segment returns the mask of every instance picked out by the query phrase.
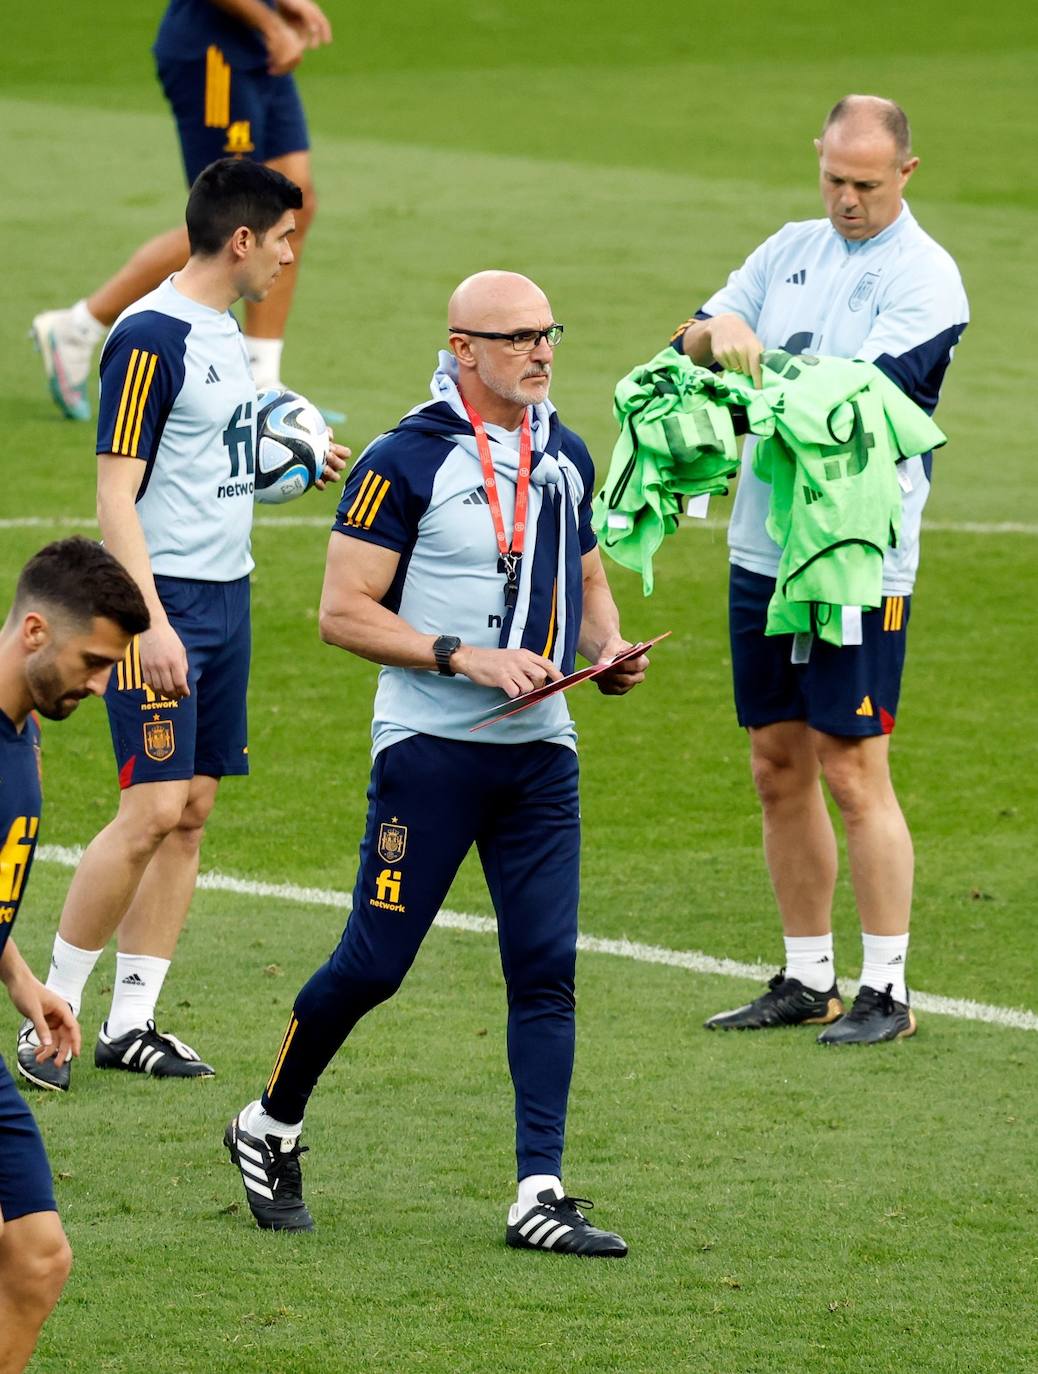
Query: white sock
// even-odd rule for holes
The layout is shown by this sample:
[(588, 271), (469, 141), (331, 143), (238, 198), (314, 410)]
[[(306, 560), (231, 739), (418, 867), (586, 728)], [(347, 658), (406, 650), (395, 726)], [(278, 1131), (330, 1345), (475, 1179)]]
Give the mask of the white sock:
[(272, 1135), (288, 1140), (298, 1138), (302, 1128), (302, 1123), (286, 1124), (268, 1114), (262, 1107), (262, 1103), (258, 1100), (249, 1104), (240, 1115), (241, 1126), (250, 1134), (262, 1138), (268, 1135)]
[(283, 340), (262, 338), (245, 335), (244, 340), (247, 350), (254, 382), (259, 392), (280, 385), (280, 370)]
[(56, 934), (54, 940), (50, 969), (46, 981), (46, 986), (66, 1000), (77, 1018), (80, 1011), (84, 986), (104, 949), (84, 950), (69, 944)]
[(784, 937), (787, 977), (795, 978), (808, 988), (820, 992), (828, 991), (835, 983), (835, 970), (832, 932), (825, 935), (809, 937)]
[(539, 1201), (539, 1193), (549, 1189), (557, 1197), (561, 1198), (564, 1194), (560, 1179), (556, 1176), (540, 1175), (530, 1175), (519, 1181), (518, 1188), (517, 1206), (520, 1214), (524, 1213), (537, 1205)]
[(156, 1004), (170, 965), (170, 960), (146, 955), (117, 953), (115, 982), (111, 1007), (107, 1021), (107, 1033), (110, 1038), (119, 1038), (131, 1030), (143, 1028), (149, 1020), (154, 1020)]
[(85, 341), (93, 345), (99, 342), (105, 336), (108, 327), (96, 319), (89, 310), (85, 299), (81, 299), (70, 309), (70, 316), (71, 322), (81, 335)]
[(905, 977), (905, 969), (909, 939), (909, 933), (891, 936), (880, 936), (863, 933), (863, 966), (860, 980), (861, 984), (882, 992), (890, 985), (892, 998), (903, 1003), (908, 1001)]

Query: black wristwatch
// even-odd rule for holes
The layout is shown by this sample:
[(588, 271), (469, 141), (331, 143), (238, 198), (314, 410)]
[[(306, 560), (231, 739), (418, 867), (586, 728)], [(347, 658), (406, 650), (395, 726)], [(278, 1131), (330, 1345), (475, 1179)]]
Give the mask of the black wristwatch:
[(452, 677), (456, 675), (450, 664), (450, 658), (461, 646), (461, 639), (456, 636), (448, 635), (442, 635), (434, 641), (433, 650), (439, 674)]

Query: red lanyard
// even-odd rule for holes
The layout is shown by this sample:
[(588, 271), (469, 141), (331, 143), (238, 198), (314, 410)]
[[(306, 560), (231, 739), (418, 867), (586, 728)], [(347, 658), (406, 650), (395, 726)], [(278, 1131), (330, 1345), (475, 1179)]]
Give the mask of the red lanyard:
[(531, 468), (532, 441), (529, 409), (525, 409), (521, 431), (513, 532), (511, 546), (506, 539), (503, 516), (489, 441), (480, 414), (462, 397), (474, 430), (483, 473), (484, 485), (494, 526), (501, 563), (506, 575), (505, 602), (508, 609), (515, 605), (518, 589), (518, 567), (524, 548)]

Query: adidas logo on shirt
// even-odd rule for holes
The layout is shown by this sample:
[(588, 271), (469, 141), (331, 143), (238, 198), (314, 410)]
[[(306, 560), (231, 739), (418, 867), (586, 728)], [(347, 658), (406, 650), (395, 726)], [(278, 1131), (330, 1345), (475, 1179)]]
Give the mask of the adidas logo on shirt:
[(800, 269), (785, 279), (786, 284), (802, 285), (806, 284), (806, 269)]
[(470, 495), (463, 500), (462, 504), (469, 505), (489, 505), (489, 499), (484, 488), (480, 487), (471, 492)]
[(206, 384), (216, 383), (220, 381), (220, 379), (213, 365), (210, 365), (205, 379)]

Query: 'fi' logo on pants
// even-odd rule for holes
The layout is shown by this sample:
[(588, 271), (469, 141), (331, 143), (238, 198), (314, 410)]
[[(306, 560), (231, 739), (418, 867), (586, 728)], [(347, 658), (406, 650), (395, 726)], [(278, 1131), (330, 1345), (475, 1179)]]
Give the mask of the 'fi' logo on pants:
[(379, 873), (376, 879), (376, 894), (379, 902), (395, 905), (399, 904), (402, 874), (400, 870), (391, 870), (387, 867)]

